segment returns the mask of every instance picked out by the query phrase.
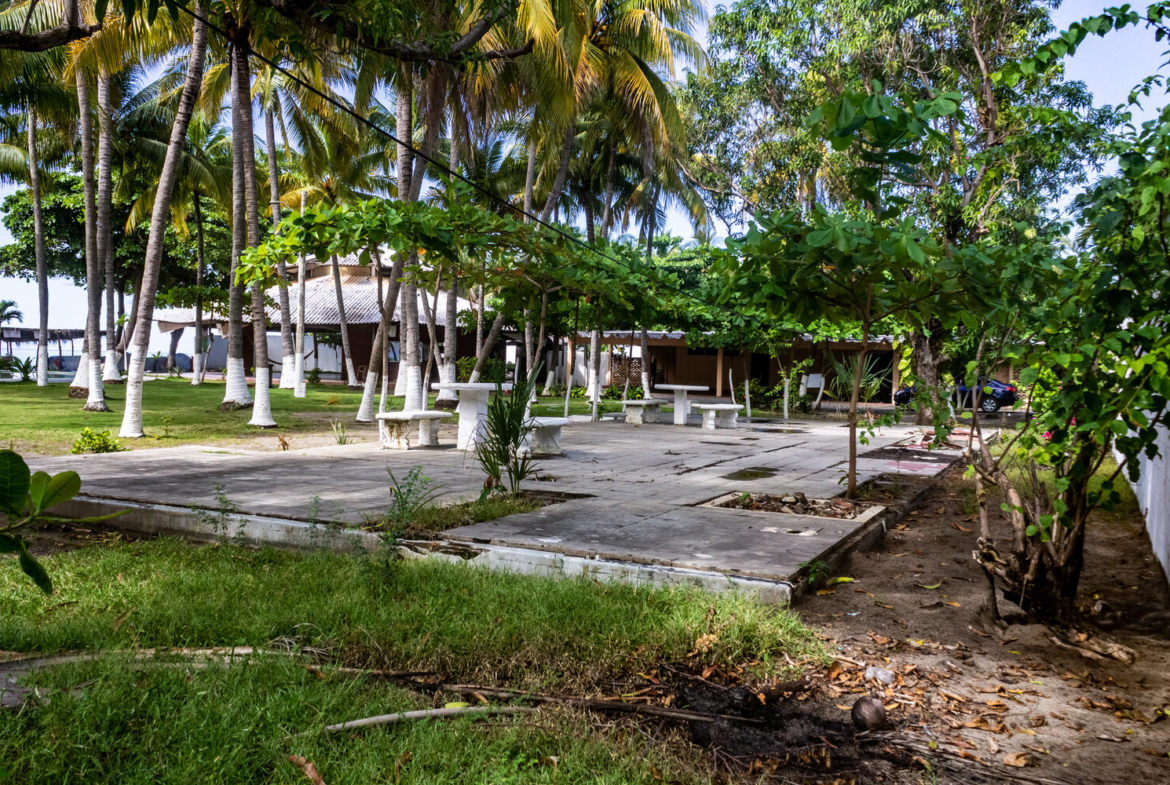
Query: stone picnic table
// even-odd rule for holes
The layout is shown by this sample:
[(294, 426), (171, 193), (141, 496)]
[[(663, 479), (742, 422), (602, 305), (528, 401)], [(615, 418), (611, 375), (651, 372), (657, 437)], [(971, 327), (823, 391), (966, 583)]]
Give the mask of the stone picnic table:
[(689, 408), (687, 398), (687, 392), (705, 392), (709, 390), (708, 386), (663, 384), (654, 386), (656, 390), (674, 392), (674, 425), (686, 425)]
[[(457, 450), (474, 450), (475, 446), (486, 426), (488, 402), (491, 392), (497, 389), (496, 383), (441, 383), (431, 386), (435, 390), (454, 390), (458, 397), (457, 412), (459, 416), (457, 443)], [(498, 387), (504, 391), (510, 391), (513, 384), (503, 384)]]

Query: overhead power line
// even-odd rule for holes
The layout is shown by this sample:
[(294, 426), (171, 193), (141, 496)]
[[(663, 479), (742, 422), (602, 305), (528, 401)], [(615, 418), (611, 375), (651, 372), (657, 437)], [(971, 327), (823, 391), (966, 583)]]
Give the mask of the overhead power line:
[[(617, 258), (601, 251), (594, 246), (557, 226), (542, 219), (492, 192), (470, 179), (451, 169), (444, 163), (424, 153), (409, 142), (404, 142), (388, 131), (335, 98), (315, 87), (245, 43), (250, 55), (282, 74), (342, 112), (351, 116), (360, 123), (434, 166), (442, 172), (467, 184), (490, 200), (528, 219), (603, 259), (608, 260), (632, 272), (641, 274), (650, 280), (644, 269), (632, 266)], [(709, 302), (692, 293), (660, 281), (651, 281), (656, 284), (708, 307), (716, 308), (753, 322), (755, 318), (723, 304)], [(199, 20), (233, 46), (241, 45), (226, 30), (210, 21), (207, 17), (198, 15), (185, 5), (178, 5), (179, 9), (194, 19)]]

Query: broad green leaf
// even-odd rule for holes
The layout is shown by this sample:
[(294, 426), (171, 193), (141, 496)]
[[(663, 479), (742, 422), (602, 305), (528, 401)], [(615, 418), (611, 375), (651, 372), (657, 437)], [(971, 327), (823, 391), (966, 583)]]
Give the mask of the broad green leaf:
[(36, 584), (46, 594), (51, 594), (53, 590), (52, 582), (47, 573), (39, 562), (29, 553), (25, 541), (19, 540), (20, 549), (19, 562), (22, 569)]
[(36, 514), (40, 515), (44, 510), (73, 498), (81, 489), (81, 481), (76, 472), (66, 471), (50, 477), (46, 472), (38, 472), (33, 475), (30, 490), (30, 494)]
[(20, 516), (25, 506), (28, 496), (31, 477), (28, 466), (20, 456), (11, 450), (0, 451), (0, 511), (12, 518)]

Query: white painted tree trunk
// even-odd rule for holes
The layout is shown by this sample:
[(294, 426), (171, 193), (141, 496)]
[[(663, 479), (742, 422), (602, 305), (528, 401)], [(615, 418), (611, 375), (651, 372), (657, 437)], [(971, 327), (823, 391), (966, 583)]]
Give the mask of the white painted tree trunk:
[[(238, 138), (242, 144), (248, 247), (256, 247), (260, 241), (259, 206), (255, 161), (254, 134), (251, 99), (251, 74), (247, 50), (236, 46), (233, 50), (236, 62), (238, 99), (235, 104), (235, 115), (233, 121), (233, 143)], [(267, 325), (263, 289), (258, 281), (252, 284), (252, 321), (254, 344), (255, 381), (253, 410), (249, 425), (262, 428), (276, 427), (276, 423), (272, 416), (270, 400), (270, 374), (267, 341)], [(235, 124), (238, 120), (240, 133), (236, 133)]]
[(83, 342), (82, 354), (80, 355), (77, 369), (73, 378), (70, 383), (70, 389), (88, 389), (90, 376), (89, 370), (90, 364), (87, 348), (87, 343)]
[[(288, 288), (279, 285), (278, 298), (281, 317), (281, 335), (282, 357), (279, 388), (284, 389), (296, 389), (295, 364), (295, 353)], [(265, 112), (266, 145), (268, 162), (271, 210), (275, 236), (280, 234), (279, 170), (276, 151), (274, 111), (271, 105)], [(278, 263), (278, 275), (283, 279), (287, 280), (286, 264), (283, 258)]]
[(643, 398), (651, 398), (651, 392), (650, 353), (648, 338), (648, 331), (643, 327), (640, 332), (641, 374), (641, 385), (643, 389)]
[[(78, 131), (81, 143), (84, 203), (85, 211), (85, 244), (87, 307), (85, 338), (83, 345), (83, 354), (73, 386), (88, 388), (84, 411), (108, 412), (109, 408), (105, 402), (102, 382), (100, 324), (102, 297), (102, 255), (98, 238), (101, 225), (95, 200), (94, 164), (88, 81), (84, 70), (78, 63), (75, 72), (79, 110)], [(99, 76), (98, 89), (100, 103), (104, 85), (108, 93), (108, 85)]]
[[(253, 405), (253, 400), (246, 381), (246, 364), (243, 354), (244, 339), (243, 310), (243, 285), (236, 280), (239, 256), (246, 243), (246, 230), (244, 226), (246, 205), (244, 184), (241, 172), (243, 168), (242, 144), (233, 143), (233, 185), (232, 253), (229, 277), (229, 304), (227, 350), (225, 369), (225, 395), (221, 408), (247, 407)], [(230, 66), (231, 91), (232, 101), (238, 96), (236, 67), (233, 60)]]
[[(305, 379), (305, 331), (306, 259), (303, 253), (298, 257), (298, 286), (295, 347), (295, 379), (294, 398), (305, 398), (307, 394)], [(303, 217), (305, 211), (305, 197), (302, 191), (300, 211)]]
[(147, 244), (141, 293), (136, 298), (139, 328), (136, 332), (126, 391), (126, 401), (123, 421), (120, 433), (121, 438), (138, 438), (144, 435), (142, 427), (142, 400), (145, 358), (149, 345), (155, 298), (157, 293), (165, 232), (169, 216), (171, 195), (178, 176), (188, 127), (201, 86), (207, 37), (206, 27), (201, 20), (202, 2), (196, 0), (194, 6), (193, 40), (186, 76), (157, 187)]
[(586, 391), (586, 397), (592, 401), (600, 385), (600, 348), (601, 342), (599, 330), (595, 329), (591, 331), (590, 340), (590, 351), (588, 371)]
[[(440, 371), (440, 378), (443, 383), (452, 384), (457, 382), (457, 373), (458, 297), (458, 277), (453, 274), (450, 288), (447, 292), (446, 299), (444, 336), (443, 361)], [(456, 391), (449, 389), (439, 391), (436, 402), (452, 402), (457, 400)]]
[[(112, 106), (108, 75), (102, 74), (106, 86), (98, 91), (99, 109), (102, 113), (99, 117), (99, 161), (111, 163), (101, 163), (98, 175), (98, 230), (97, 245), (105, 280), (106, 318), (106, 357), (102, 381), (121, 384), (122, 378), (118, 365), (118, 354), (116, 344), (117, 323), (115, 311), (115, 292), (117, 285), (113, 255), (112, 222), (108, 216), (112, 208), (112, 149), (113, 145)], [(100, 235), (104, 226), (105, 236)], [(107, 219), (102, 220), (104, 211)]]

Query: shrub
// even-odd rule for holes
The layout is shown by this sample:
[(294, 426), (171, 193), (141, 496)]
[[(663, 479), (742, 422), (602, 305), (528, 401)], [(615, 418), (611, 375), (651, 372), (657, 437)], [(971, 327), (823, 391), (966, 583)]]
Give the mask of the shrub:
[(306, 381), (311, 384), (320, 384), (321, 380), (321, 372), (319, 368), (315, 367), (308, 371), (306, 377)]
[(118, 441), (111, 436), (109, 430), (96, 433), (88, 428), (84, 428), (79, 438), (75, 441), (71, 450), (71, 454), (100, 454), (127, 451)]
[(534, 375), (515, 384), (511, 395), (504, 395), (497, 385), (497, 393), (489, 399), (485, 431), (475, 444), (475, 455), (487, 477), (480, 499), (484, 501), (492, 491), (509, 493), (514, 496), (520, 492), (520, 483), (536, 471), (530, 455), (521, 451), (534, 423), (528, 412), (528, 402), (537, 383), (540, 368), (538, 364)]
[[(503, 382), (506, 368), (503, 362), (496, 358), (489, 357), (485, 362), (481, 378), (482, 382)], [(476, 363), (476, 356), (457, 358), (456, 365), (458, 382), (468, 382)]]
[[(619, 401), (623, 399), (623, 386), (615, 385), (611, 385), (603, 390), (601, 397), (604, 400), (617, 400)], [(631, 386), (626, 393), (626, 400), (642, 399), (644, 396), (644, 392), (641, 386)]]
[(579, 386), (573, 388), (569, 396), (573, 399), (584, 399), (586, 396), (586, 388)]

